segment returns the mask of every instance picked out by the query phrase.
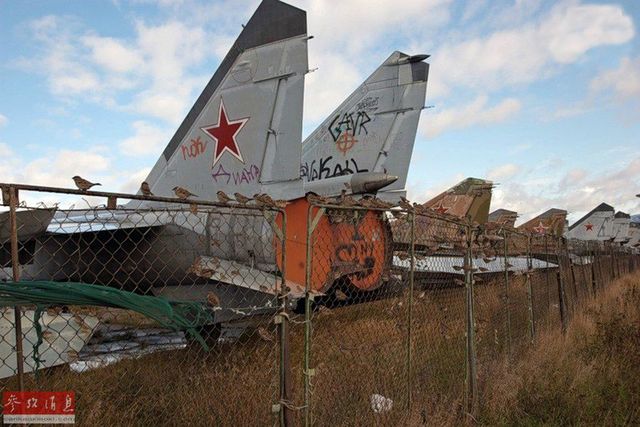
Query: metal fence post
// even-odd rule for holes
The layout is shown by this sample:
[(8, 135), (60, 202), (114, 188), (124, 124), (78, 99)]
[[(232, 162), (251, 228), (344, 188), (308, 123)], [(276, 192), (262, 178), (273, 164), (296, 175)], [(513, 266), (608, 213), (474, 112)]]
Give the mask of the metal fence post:
[(504, 295), (503, 299), (506, 310), (506, 316), (505, 320), (506, 322), (507, 344), (507, 354), (510, 355), (512, 346), (511, 339), (511, 317), (510, 308), (509, 287), (509, 283), (508, 254), (507, 233), (505, 229), (502, 230), (503, 240), (503, 247), (504, 277)]
[[(10, 246), (13, 281), (18, 282), (20, 278), (19, 251), (17, 235), (17, 215), (16, 211), (18, 203), (18, 191), (14, 186), (9, 186), (9, 203), (10, 211), (9, 215), (10, 227)], [(14, 310), (16, 362), (19, 387), (19, 391), (24, 391), (24, 363), (23, 338), (21, 320), (22, 316), (20, 307), (15, 305)]]
[(544, 242), (545, 264), (545, 280), (547, 295), (547, 310), (549, 310), (551, 306), (551, 297), (550, 286), (549, 273), (550, 275), (549, 268), (549, 258), (548, 239), (546, 233), (543, 238), (544, 238)]
[(466, 357), (466, 380), (465, 401), (465, 410), (472, 416), (476, 414), (478, 398), (477, 393), (477, 374), (475, 340), (474, 294), (474, 287), (472, 253), (472, 236), (473, 230), (471, 225), (467, 225), (466, 229), (467, 233), (467, 245), (464, 258), (465, 286), (466, 292)]
[[(278, 318), (280, 325), (280, 415), (280, 423), (284, 426), (289, 426), (293, 425), (293, 414), (290, 407), (291, 385), (291, 371), (290, 348), (290, 342), (288, 320), (288, 291), (285, 280), (286, 274), (286, 213), (282, 211), (278, 213), (282, 216), (282, 225), (279, 235), (282, 249), (281, 254), (281, 275), (282, 273), (280, 289), (281, 312)], [(277, 227), (274, 221), (273, 228)]]
[(557, 238), (556, 245), (556, 257), (558, 264), (557, 279), (558, 285), (559, 307), (562, 331), (565, 334), (567, 326), (566, 300), (565, 296), (564, 287), (563, 271), (561, 253), (560, 246), (560, 242), (561, 238)]
[(311, 388), (310, 379), (314, 372), (310, 367), (312, 326), (311, 323), (311, 316), (313, 296), (311, 290), (312, 258), (312, 236), (316, 226), (325, 212), (325, 208), (320, 207), (315, 215), (313, 215), (313, 205), (310, 204), (308, 208), (307, 221), (305, 278), (305, 320), (303, 373), (304, 379), (304, 425), (308, 426), (312, 424), (311, 415)]
[(410, 414), (411, 409), (412, 399), (413, 376), (412, 375), (412, 348), (413, 342), (412, 338), (413, 310), (414, 278), (415, 264), (415, 212), (410, 212), (411, 223), (410, 236), (410, 260), (409, 283), (409, 297), (408, 306), (406, 355), (407, 377), (407, 410)]
[(531, 244), (531, 236), (527, 234), (527, 245), (526, 249), (527, 263), (527, 270), (525, 278), (526, 282), (528, 303), (529, 319), (530, 332), (531, 342), (533, 343), (535, 336), (535, 323), (533, 303), (533, 292), (531, 280), (530, 276), (532, 271)]

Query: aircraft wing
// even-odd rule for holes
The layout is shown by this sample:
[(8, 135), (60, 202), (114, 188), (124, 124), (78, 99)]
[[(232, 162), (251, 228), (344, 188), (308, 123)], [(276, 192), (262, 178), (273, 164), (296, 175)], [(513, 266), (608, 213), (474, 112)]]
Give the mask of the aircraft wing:
[[(44, 233), (52, 220), (57, 209), (51, 208), (49, 209), (43, 209), (21, 210), (16, 212), (17, 228), (18, 240), (23, 241), (28, 240)], [(0, 243), (9, 241), (10, 237), (10, 228), (9, 211), (0, 213)]]

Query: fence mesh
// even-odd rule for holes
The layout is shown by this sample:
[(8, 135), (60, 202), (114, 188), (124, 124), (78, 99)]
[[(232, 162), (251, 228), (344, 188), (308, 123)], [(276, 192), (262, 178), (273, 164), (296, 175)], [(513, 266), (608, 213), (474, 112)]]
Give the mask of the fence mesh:
[[(0, 213), (0, 281), (35, 287), (35, 282), (87, 284), (98, 293), (106, 288), (120, 290), (112, 299), (84, 299), (71, 287), (64, 303), (34, 299), (16, 304), (10, 291), (0, 295), (0, 390), (75, 391), (78, 402), (76, 420), (79, 424), (182, 424), (186, 419), (216, 425), (314, 425), (380, 424), (384, 425), (459, 424), (482, 405), (485, 381), (496, 364), (507, 364), (530, 347), (542, 330), (564, 328), (583, 303), (604, 289), (614, 279), (639, 268), (639, 256), (611, 243), (571, 241), (552, 236), (522, 233), (506, 226), (478, 225), (417, 206), (390, 207), (375, 199), (356, 201), (343, 198), (305, 201), (293, 209), (260, 205), (159, 199), (94, 192), (84, 198), (65, 191), (3, 186), (3, 200), (9, 207)], [(144, 296), (158, 304), (167, 304), (183, 322), (159, 322), (142, 303), (128, 304), (133, 296)]]

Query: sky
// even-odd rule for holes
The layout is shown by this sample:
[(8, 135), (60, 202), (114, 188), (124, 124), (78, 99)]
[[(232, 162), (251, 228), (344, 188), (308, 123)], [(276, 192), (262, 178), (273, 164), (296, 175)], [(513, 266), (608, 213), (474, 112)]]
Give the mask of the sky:
[[(291, 4), (307, 10), (309, 33), (309, 67), (316, 70), (306, 76), (304, 133), (305, 137), (395, 49), (410, 54), (429, 53), (430, 73), (427, 91), (427, 108), (422, 112), (407, 184), (409, 199), (423, 202), (468, 176), (490, 179), (496, 183), (491, 207), (517, 210), (521, 223), (551, 207), (567, 209), (571, 223), (603, 201), (631, 214), (640, 213), (640, 146), (640, 1), (446, 0), (290, 0)], [(69, 187), (74, 174), (102, 182), (104, 191), (136, 191), (259, 2), (255, 0), (98, 0), (0, 1), (0, 181)]]

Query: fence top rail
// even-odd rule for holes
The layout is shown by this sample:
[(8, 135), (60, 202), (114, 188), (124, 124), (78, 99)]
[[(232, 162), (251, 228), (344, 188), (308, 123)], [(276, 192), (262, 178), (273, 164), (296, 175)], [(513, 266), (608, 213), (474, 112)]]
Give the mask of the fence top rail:
[(148, 196), (125, 193), (75, 189), (69, 188), (44, 186), (12, 183), (0, 183), (0, 189), (2, 189), (3, 198), (3, 202), (6, 206), (9, 202), (4, 198), (5, 193), (11, 189), (33, 192), (66, 194), (99, 197), (156, 202), (164, 202), (176, 204), (207, 206), (223, 208), (238, 207), (250, 210), (262, 210), (284, 212), (282, 208), (267, 206), (231, 204), (199, 199), (182, 199), (174, 197), (155, 196), (157, 195)]
[(419, 211), (412, 209), (407, 209), (399, 206), (387, 207), (382, 207), (359, 205), (354, 205), (348, 206), (339, 204), (339, 201), (335, 204), (327, 203), (310, 202), (310, 207), (335, 210), (356, 211), (373, 211), (382, 212), (412, 214), (416, 217), (426, 217), (462, 226), (472, 226), (466, 220), (441, 214), (435, 211)]

